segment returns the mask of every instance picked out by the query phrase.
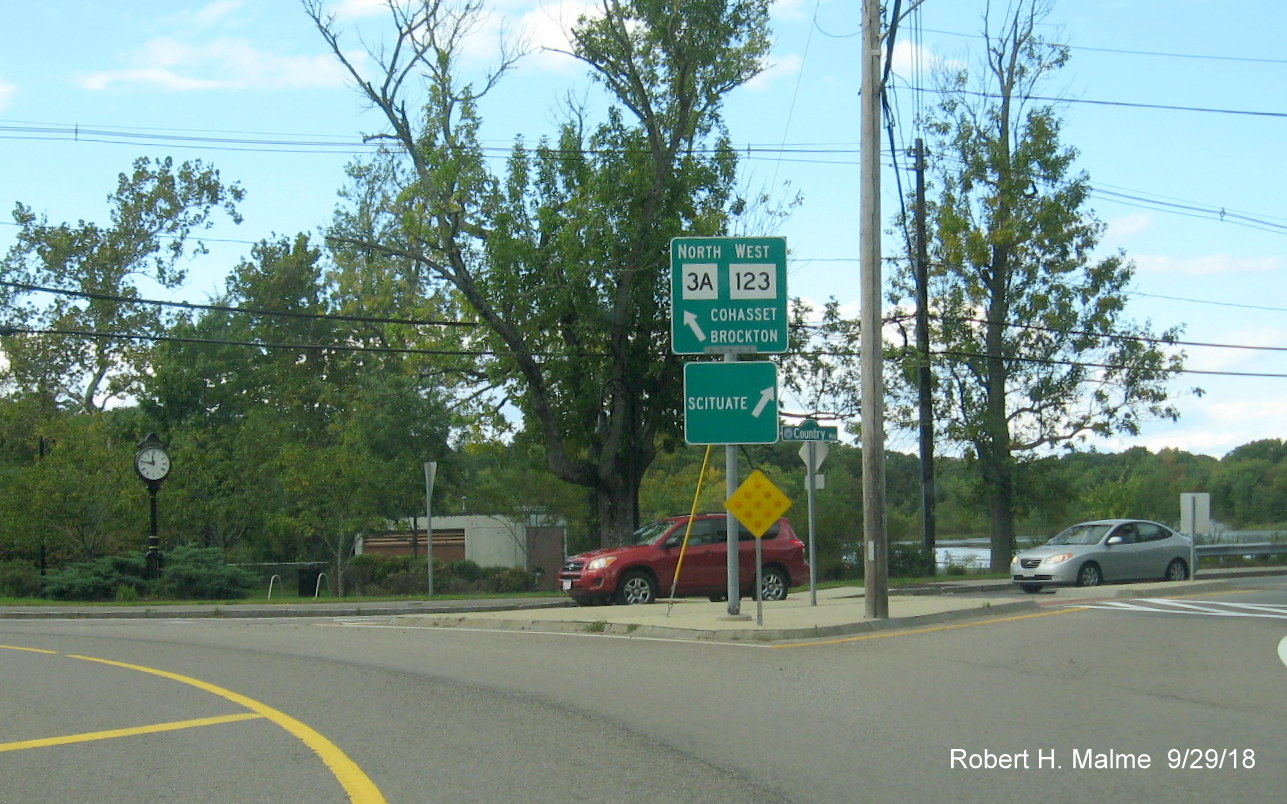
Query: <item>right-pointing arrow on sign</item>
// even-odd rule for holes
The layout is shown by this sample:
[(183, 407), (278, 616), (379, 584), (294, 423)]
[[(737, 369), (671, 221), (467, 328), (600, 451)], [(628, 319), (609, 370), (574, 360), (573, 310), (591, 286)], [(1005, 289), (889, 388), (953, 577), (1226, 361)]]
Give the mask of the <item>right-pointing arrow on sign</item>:
[(776, 391), (775, 386), (762, 390), (759, 401), (752, 411), (752, 417), (757, 418), (761, 415), (766, 407), (775, 397)]

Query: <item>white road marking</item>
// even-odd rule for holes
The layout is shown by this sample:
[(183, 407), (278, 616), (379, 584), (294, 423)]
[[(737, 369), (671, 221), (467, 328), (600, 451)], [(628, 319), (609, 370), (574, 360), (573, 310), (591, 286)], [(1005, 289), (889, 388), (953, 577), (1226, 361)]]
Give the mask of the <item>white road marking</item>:
[(1156, 613), (1191, 614), (1202, 616), (1287, 619), (1287, 605), (1251, 604), (1212, 601), (1199, 603), (1156, 598), (1142, 598), (1137, 600), (1125, 601), (1100, 601), (1092, 603), (1068, 604), (1073, 607)]

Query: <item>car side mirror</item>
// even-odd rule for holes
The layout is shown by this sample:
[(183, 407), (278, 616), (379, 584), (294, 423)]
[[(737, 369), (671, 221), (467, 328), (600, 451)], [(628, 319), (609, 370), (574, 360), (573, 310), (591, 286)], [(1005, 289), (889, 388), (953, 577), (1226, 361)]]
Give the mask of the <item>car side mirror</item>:
[(1105, 543), (1107, 547), (1108, 546), (1119, 545), (1125, 543), (1125, 541), (1120, 535), (1109, 536)]

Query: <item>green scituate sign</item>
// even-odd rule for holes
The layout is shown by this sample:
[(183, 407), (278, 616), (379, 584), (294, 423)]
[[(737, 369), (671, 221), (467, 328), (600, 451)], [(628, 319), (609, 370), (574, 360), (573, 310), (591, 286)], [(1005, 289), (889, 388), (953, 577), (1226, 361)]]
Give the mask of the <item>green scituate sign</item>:
[(686, 442), (693, 445), (773, 444), (778, 441), (777, 364), (765, 361), (688, 363), (684, 367), (684, 425)]

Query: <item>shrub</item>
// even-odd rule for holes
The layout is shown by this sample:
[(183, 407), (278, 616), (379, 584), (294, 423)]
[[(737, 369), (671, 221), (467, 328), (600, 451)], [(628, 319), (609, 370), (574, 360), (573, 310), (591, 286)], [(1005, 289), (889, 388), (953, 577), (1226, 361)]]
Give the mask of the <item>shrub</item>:
[(222, 551), (217, 548), (200, 548), (189, 546), (180, 546), (168, 553), (158, 590), (163, 596), (181, 599), (232, 599), (244, 597), (255, 583), (255, 576), (245, 569), (229, 565), (225, 562)]
[(15, 560), (0, 562), (0, 596), (7, 597), (32, 597), (39, 594), (41, 587), (41, 578), (36, 567), (27, 561)]
[(480, 580), (483, 576), (483, 569), (475, 562), (468, 559), (464, 559), (455, 562), (450, 565), (450, 572), (452, 576), (462, 581), (471, 582)]
[(526, 592), (532, 590), (533, 582), (531, 575), (523, 569), (514, 567), (491, 567), (484, 570), (484, 579), (491, 592), (500, 593)]
[(44, 592), (46, 597), (59, 600), (109, 601), (128, 602), (153, 595), (184, 599), (224, 599), (244, 597), (254, 583), (254, 576), (244, 569), (227, 565), (219, 549), (180, 546), (166, 554), (161, 580), (153, 582), (146, 578), (146, 555), (141, 551), (113, 555), (91, 561), (72, 564), (49, 573)]
[(44, 591), (46, 597), (57, 600), (116, 600), (123, 587), (133, 589), (136, 594), (145, 591), (147, 587), (145, 556), (141, 551), (104, 557), (90, 561), (71, 564), (48, 573)]
[(921, 544), (896, 543), (889, 545), (888, 562), (888, 577), (919, 577), (933, 574), (932, 570), (934, 558)]

